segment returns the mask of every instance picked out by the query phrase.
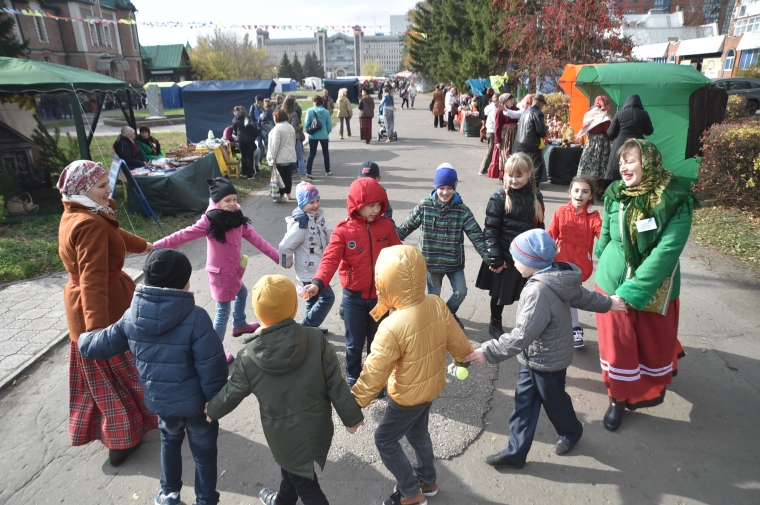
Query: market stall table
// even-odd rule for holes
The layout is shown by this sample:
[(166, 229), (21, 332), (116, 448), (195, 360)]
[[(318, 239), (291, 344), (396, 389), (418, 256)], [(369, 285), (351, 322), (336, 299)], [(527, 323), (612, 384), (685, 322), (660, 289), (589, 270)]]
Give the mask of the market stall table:
[[(455, 117), (456, 122), (460, 125), (459, 131), (466, 136), (475, 137), (479, 136), (481, 124), (478, 111), (460, 110)], [(466, 125), (468, 118), (475, 118), (473, 119), (469, 119), (473, 123), (469, 125), (469, 133)], [(474, 129), (475, 134), (471, 133)]]
[[(548, 179), (551, 184), (564, 185), (569, 185), (577, 173), (583, 149), (582, 147), (563, 147), (551, 145), (547, 145), (542, 152), (544, 163), (547, 169), (548, 175)], [(547, 174), (543, 174), (542, 178), (542, 182), (547, 182)]]
[[(161, 215), (172, 215), (195, 214), (203, 212), (208, 206), (209, 196), (207, 178), (221, 177), (221, 172), (214, 152), (209, 152), (191, 163), (172, 172), (161, 172), (150, 175), (141, 175), (139, 170), (133, 171), (135, 180), (155, 213)], [(127, 211), (144, 215), (133, 189), (129, 186), (128, 190)]]

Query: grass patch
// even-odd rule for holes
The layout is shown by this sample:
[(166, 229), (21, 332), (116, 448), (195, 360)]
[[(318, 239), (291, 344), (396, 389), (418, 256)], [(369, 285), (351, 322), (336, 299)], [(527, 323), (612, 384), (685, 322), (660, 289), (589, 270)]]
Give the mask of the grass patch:
[(760, 218), (751, 214), (735, 209), (728, 209), (717, 207), (704, 207), (695, 210), (691, 234), (692, 238), (698, 243), (710, 246), (721, 252), (741, 260), (748, 264), (753, 272), (760, 273)]
[[(63, 266), (58, 253), (58, 230), (62, 206), (58, 192), (53, 188), (44, 188), (30, 192), (35, 202), (41, 205), (40, 213), (53, 214), (47, 217), (32, 218), (19, 224), (0, 226), (0, 282), (8, 282), (26, 279), (61, 271)], [(138, 214), (127, 214), (124, 209), (123, 192), (119, 189), (116, 195), (118, 206), (116, 216), (124, 229), (153, 242), (194, 223), (201, 214), (176, 217), (158, 216), (163, 228), (159, 229), (153, 221)], [(261, 169), (252, 181), (244, 178), (232, 180), (237, 189), (240, 202), (269, 184), (270, 172), (266, 164), (262, 164)]]

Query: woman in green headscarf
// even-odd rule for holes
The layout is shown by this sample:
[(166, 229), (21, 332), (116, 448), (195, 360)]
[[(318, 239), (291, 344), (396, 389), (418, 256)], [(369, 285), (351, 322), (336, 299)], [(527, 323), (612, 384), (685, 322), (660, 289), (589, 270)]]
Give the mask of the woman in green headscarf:
[(677, 338), (679, 307), (680, 279), (679, 258), (690, 232), (695, 201), (692, 195), (679, 184), (673, 173), (663, 167), (661, 154), (653, 143), (639, 139), (628, 139), (617, 153), (622, 179), (611, 184), (605, 192), (605, 210), (601, 235), (594, 254), (600, 259), (595, 277), (597, 291), (621, 296), (629, 306), (628, 313), (597, 314), (599, 348), (602, 373), (611, 403), (604, 417), (604, 427), (613, 432), (619, 428), (625, 407), (631, 410), (663, 403), (665, 388), (677, 371), (677, 359), (683, 355), (683, 350)]

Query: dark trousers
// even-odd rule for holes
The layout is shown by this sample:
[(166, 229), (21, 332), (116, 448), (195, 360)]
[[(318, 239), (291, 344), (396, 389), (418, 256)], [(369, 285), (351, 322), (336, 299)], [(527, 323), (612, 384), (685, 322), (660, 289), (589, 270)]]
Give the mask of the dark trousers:
[(350, 388), (357, 381), (362, 369), (362, 353), (366, 343), (366, 353), (369, 354), (371, 345), (380, 322), (374, 320), (370, 313), (377, 303), (377, 299), (366, 300), (361, 298), (350, 297), (344, 291), (342, 304), (344, 316), (346, 352), (346, 366), (345, 375), (347, 383)]
[(343, 132), (344, 120), (346, 127), (347, 135), (351, 137), (351, 134), (350, 117), (340, 117), (340, 129), (339, 134), (343, 136)]
[(328, 505), (328, 500), (322, 491), (315, 472), (313, 480), (291, 473), (281, 467), (282, 480), (275, 502), (278, 505), (295, 505), (299, 497), (304, 505)]
[(294, 164), (277, 164), (276, 168), (283, 180), (285, 187), (279, 190), (281, 196), (286, 194), (290, 194), (292, 187), (292, 172)]
[(402, 102), (401, 107), (403, 109), (405, 104), (409, 109), (409, 103), (407, 98), (402, 98)]
[(576, 416), (571, 399), (565, 390), (566, 369), (553, 372), (539, 372), (521, 365), (514, 396), (515, 408), (509, 419), (510, 437), (508, 448), (500, 452), (502, 457), (519, 464), (524, 464), (533, 441), (542, 405), (559, 438), (569, 444), (576, 444), (582, 436), (583, 428)]
[(241, 154), (242, 160), (242, 172), (245, 177), (253, 177), (254, 173), (254, 163), (255, 141), (239, 141), (237, 144)]
[(439, 127), (439, 124), (442, 129), (444, 126), (443, 115), (435, 115), (434, 118), (434, 127)]
[(217, 442), (219, 427), (218, 421), (207, 423), (205, 414), (200, 414), (192, 417), (159, 417), (159, 426), (161, 433), (161, 455), (162, 473), (160, 481), (161, 489), (167, 494), (175, 492), (180, 493), (182, 486), (182, 465), (181, 448), (186, 431), (190, 448), (195, 464), (195, 484), (196, 504), (201, 505), (218, 505), (220, 494), (216, 491), (217, 477)]
[(326, 174), (330, 172), (330, 163), (328, 143), (329, 145), (329, 139), (309, 139), (309, 145), (310, 151), (306, 168), (307, 174), (311, 174), (313, 162), (316, 156), (317, 150), (317, 146), (320, 145), (322, 149), (325, 169)]
[[(398, 488), (404, 497), (413, 497), (420, 491), (420, 482), (429, 485), (435, 484), (436, 478), (433, 449), (428, 427), (431, 403), (413, 407), (403, 407), (389, 399), (385, 413), (378, 426), (375, 433), (375, 443), (384, 465), (396, 478)], [(405, 436), (415, 453), (417, 462), (413, 468), (399, 441)]]
[(533, 163), (533, 177), (535, 181), (537, 186), (540, 184), (542, 177), (545, 172), (545, 167), (543, 157), (541, 150), (537, 148), (533, 149), (520, 148), (520, 149), (515, 148), (513, 152), (522, 152), (529, 156)]
[(449, 112), (447, 118), (448, 116), (448, 123), (447, 121), (448, 131), (455, 131), (455, 119), (456, 115), (451, 112)]
[(487, 133), (487, 152), (484, 157), (480, 168), (479, 173), (485, 174), (488, 170), (490, 166), (492, 160), (495, 141), (495, 133)]
[(494, 319), (501, 320), (503, 312), (504, 306), (498, 303), (498, 298), (491, 297), (490, 302), (490, 308), (491, 318)]

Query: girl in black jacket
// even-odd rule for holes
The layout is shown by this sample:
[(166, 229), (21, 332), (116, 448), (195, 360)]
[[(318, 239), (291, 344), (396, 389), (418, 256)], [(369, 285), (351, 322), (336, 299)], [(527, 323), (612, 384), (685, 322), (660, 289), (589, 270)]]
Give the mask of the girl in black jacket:
[(502, 314), (504, 305), (510, 305), (519, 300), (521, 291), (526, 281), (515, 267), (509, 249), (511, 243), (517, 235), (534, 228), (544, 228), (544, 211), (543, 198), (532, 176), (533, 164), (529, 156), (523, 153), (516, 153), (509, 156), (504, 165), (504, 185), (491, 196), (487, 206), (484, 230), (488, 259), (481, 266), (476, 282), (476, 287), (489, 291), (491, 312), (489, 332), (493, 338), (499, 338), (504, 332), (502, 325)]

